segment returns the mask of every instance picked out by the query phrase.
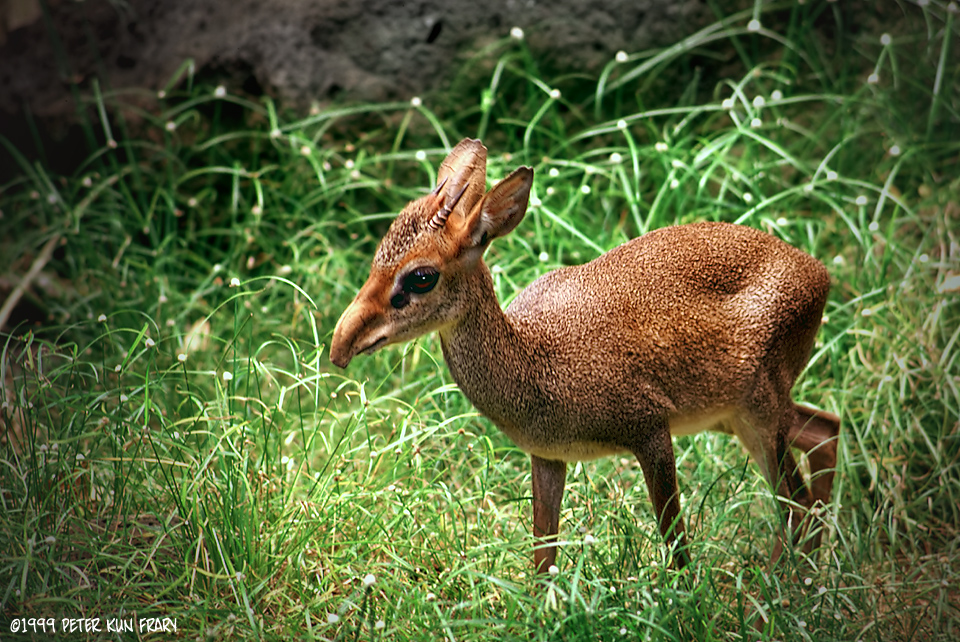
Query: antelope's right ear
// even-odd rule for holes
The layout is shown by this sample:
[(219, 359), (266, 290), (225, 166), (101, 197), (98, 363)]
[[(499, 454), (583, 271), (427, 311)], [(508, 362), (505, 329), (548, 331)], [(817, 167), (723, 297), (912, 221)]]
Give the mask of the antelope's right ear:
[(520, 223), (527, 209), (534, 173), (531, 167), (520, 167), (494, 186), (477, 204), (466, 218), (463, 225), (463, 237), (460, 244), (466, 248), (477, 248), (482, 252), (493, 239), (506, 235)]

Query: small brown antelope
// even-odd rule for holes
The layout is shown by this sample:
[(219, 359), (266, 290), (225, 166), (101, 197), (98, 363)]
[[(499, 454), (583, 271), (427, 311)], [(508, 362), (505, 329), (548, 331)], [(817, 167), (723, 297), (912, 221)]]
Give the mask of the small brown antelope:
[[(345, 368), (354, 356), (438, 330), (447, 365), (460, 388), (476, 407), (532, 457), (534, 535), (547, 541), (535, 550), (536, 568), (545, 572), (554, 562), (566, 464), (630, 450), (639, 460), (664, 538), (678, 547), (676, 563), (688, 564), (671, 437), (711, 429), (738, 436), (781, 499), (786, 522), (798, 538), (814, 503), (830, 501), (840, 420), (834, 415), (795, 404), (789, 394), (808, 359), (828, 295), (829, 275), (818, 261), (770, 235), (748, 227), (722, 223), (699, 223), (658, 229), (615, 248), (590, 263), (549, 272), (523, 291), (502, 311), (483, 255), (490, 242), (516, 228), (525, 214), (533, 178), (533, 169), (521, 166), (485, 194), (486, 149), (478, 140), (465, 139), (443, 160), (433, 192), (409, 204), (394, 221), (376, 251), (368, 279), (336, 325), (330, 350), (332, 363)], [(812, 473), (812, 491), (805, 485), (789, 446), (806, 451)], [(773, 562), (780, 558), (782, 531), (773, 552)], [(817, 536), (807, 538), (806, 550), (814, 547)]]

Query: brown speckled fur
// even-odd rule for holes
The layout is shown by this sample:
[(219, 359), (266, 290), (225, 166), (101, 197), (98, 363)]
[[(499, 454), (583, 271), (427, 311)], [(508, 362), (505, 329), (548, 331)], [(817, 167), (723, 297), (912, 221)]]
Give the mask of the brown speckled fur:
[[(566, 463), (629, 450), (639, 458), (665, 538), (680, 545), (678, 564), (687, 562), (670, 435), (713, 429), (738, 435), (779, 495), (807, 508), (830, 499), (839, 423), (837, 416), (795, 404), (790, 397), (792, 386), (808, 360), (830, 287), (827, 272), (818, 261), (768, 234), (744, 226), (707, 222), (659, 229), (624, 244), (586, 264), (549, 272), (518, 294), (505, 311), (500, 308), (482, 254), (492, 239), (510, 232), (524, 216), (533, 172), (521, 167), (485, 195), (485, 150), (479, 141), (464, 140), (440, 167), (441, 190), (414, 202), (400, 214), (380, 245), (368, 280), (336, 326), (330, 358), (343, 368), (355, 354), (438, 330), (449, 369), (466, 397), (532, 458), (534, 489), (534, 533), (551, 541), (536, 550), (537, 568), (545, 571), (556, 559), (555, 538)], [(397, 310), (389, 304), (406, 273), (427, 266), (442, 274), (434, 289)], [(468, 190), (439, 231), (425, 224), (452, 191), (467, 182)], [(812, 495), (789, 452), (791, 444), (809, 453), (814, 478)], [(785, 522), (801, 536), (809, 519), (806, 509), (786, 506)], [(816, 534), (805, 543), (808, 551), (819, 541)], [(779, 540), (772, 557), (781, 556)]]

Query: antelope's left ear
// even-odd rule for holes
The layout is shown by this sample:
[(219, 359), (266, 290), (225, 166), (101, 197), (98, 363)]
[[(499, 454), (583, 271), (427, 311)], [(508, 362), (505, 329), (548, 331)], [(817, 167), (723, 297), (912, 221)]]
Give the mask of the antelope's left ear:
[(463, 223), (460, 243), (463, 249), (479, 249), (482, 253), (492, 240), (505, 235), (512, 231), (521, 221), (527, 209), (534, 173), (531, 167), (520, 167), (494, 186), (473, 208), (467, 216)]
[(437, 222), (441, 227), (451, 212), (455, 212), (464, 217), (468, 214), (483, 195), (486, 188), (486, 148), (479, 140), (466, 138), (460, 141), (451, 151), (442, 163), (438, 171), (437, 184), (433, 192), (436, 197), (441, 218)]

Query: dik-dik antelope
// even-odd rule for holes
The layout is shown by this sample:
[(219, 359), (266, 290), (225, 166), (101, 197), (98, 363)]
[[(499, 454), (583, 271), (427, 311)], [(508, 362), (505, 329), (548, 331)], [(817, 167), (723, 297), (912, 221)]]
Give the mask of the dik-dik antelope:
[[(483, 254), (492, 241), (511, 232), (524, 218), (534, 171), (522, 166), (486, 192), (486, 149), (478, 140), (464, 139), (442, 162), (434, 191), (406, 205), (379, 244), (368, 279), (336, 325), (330, 350), (331, 361), (342, 369), (356, 356), (437, 330), (451, 375), (469, 400), (532, 458), (533, 535), (546, 541), (535, 549), (535, 566), (542, 572), (554, 564), (566, 464), (630, 450), (639, 461), (666, 543), (677, 545), (676, 564), (688, 564), (671, 435), (686, 435), (709, 429), (737, 435), (782, 501), (783, 522), (798, 534), (815, 502), (829, 502), (835, 467), (839, 417), (793, 403), (790, 390), (808, 360), (830, 288), (827, 270), (815, 259), (766, 233), (740, 225), (707, 222), (663, 228), (634, 239), (585, 264), (555, 270), (535, 280), (502, 311)], [(798, 469), (790, 446), (806, 451), (812, 474), (811, 492)], [(772, 554), (780, 558), (783, 528)]]

